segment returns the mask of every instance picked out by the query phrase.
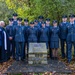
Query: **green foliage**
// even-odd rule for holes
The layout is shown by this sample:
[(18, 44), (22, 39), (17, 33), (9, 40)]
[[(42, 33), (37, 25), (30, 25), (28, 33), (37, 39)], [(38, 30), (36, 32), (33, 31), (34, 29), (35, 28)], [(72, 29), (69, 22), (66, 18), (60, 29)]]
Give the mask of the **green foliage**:
[(19, 17), (22, 17), (24, 20), (24, 18), (28, 18), (30, 21), (36, 19), (38, 19), (36, 18), (40, 15), (43, 15), (46, 19), (47, 17), (53, 19), (51, 20), (56, 19), (60, 21), (61, 21), (61, 16), (64, 14), (70, 15), (68, 14), (73, 13), (75, 12), (75, 1), (73, 0), (0, 0), (0, 20), (3, 20), (7, 22), (8, 21), (8, 17), (12, 17), (12, 15), (14, 12), (18, 13)]
[(10, 15), (13, 11), (14, 10), (9, 10), (5, 2), (4, 1), (6, 0), (0, 0), (0, 20), (3, 20), (7, 22), (8, 21), (8, 17), (12, 16)]

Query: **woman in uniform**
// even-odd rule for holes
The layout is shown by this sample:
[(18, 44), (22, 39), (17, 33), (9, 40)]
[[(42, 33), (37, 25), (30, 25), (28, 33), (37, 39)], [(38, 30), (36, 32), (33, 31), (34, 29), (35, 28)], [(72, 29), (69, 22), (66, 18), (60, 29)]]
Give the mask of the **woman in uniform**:
[(51, 28), (51, 36), (50, 43), (50, 47), (52, 50), (52, 58), (54, 59), (58, 59), (58, 54), (59, 42), (59, 27), (57, 25), (57, 20), (54, 20), (53, 22), (53, 26)]
[(39, 41), (43, 43), (46, 43), (47, 50), (48, 48), (48, 38), (49, 34), (48, 29), (47, 27), (46, 29), (45, 22), (42, 22), (42, 26), (39, 30), (39, 34), (40, 38), (39, 36), (40, 40)]

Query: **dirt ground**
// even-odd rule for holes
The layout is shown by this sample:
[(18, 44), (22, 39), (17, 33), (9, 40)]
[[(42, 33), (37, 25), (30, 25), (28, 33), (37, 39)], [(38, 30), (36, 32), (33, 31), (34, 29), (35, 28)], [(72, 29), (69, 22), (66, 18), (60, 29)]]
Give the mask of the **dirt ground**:
[[(67, 63), (67, 59), (61, 59), (61, 57), (59, 57), (59, 60), (65, 63), (68, 67), (69, 68), (74, 72), (71, 74), (59, 74), (54, 72), (52, 73), (48, 72), (44, 73), (40, 74), (42, 73), (38, 74), (31, 74), (33, 73), (29, 74), (15, 74), (18, 75), (75, 75), (75, 59), (72, 59), (71, 63), (69, 63), (71, 64)], [(3, 63), (0, 63), (0, 75), (4, 75), (3, 74), (7, 69), (8, 68), (9, 68), (14, 61), (12, 58), (8, 61)]]

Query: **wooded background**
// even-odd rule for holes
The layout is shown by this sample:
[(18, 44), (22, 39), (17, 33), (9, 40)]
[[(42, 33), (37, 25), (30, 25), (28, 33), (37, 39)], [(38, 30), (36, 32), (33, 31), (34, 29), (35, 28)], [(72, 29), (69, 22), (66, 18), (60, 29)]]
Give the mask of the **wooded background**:
[(19, 17), (22, 17), (24, 20), (24, 18), (28, 18), (30, 21), (36, 19), (38, 19), (36, 18), (40, 15), (42, 15), (46, 18), (50, 18), (51, 20), (55, 19), (60, 21), (61, 20), (61, 16), (64, 14), (70, 15), (68, 14), (73, 13), (74, 15), (75, 11), (75, 0), (0, 0), (0, 20), (4, 20), (7, 24), (8, 20), (9, 19), (7, 18), (12, 17), (12, 15), (14, 12), (18, 13)]

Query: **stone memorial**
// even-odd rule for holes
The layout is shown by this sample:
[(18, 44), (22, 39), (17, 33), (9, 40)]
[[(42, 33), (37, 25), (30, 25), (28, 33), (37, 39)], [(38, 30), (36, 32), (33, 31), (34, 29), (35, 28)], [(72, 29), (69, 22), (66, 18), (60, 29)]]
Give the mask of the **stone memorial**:
[(44, 43), (30, 43), (29, 45), (29, 49), (28, 60), (28, 64), (47, 64), (47, 53), (46, 44)]

